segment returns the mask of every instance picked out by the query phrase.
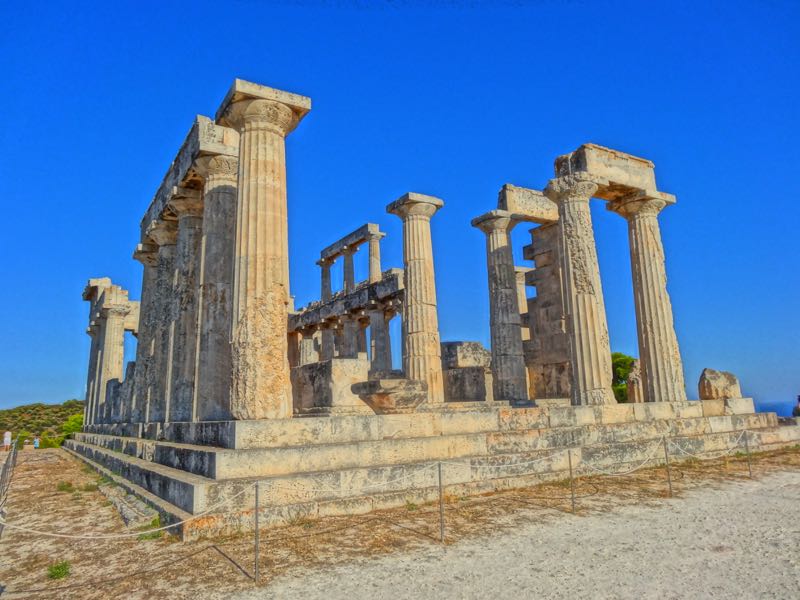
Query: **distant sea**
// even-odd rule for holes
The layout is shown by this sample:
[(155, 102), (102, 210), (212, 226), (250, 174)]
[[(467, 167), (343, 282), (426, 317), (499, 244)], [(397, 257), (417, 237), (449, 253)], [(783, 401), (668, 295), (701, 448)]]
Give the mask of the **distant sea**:
[(755, 406), (757, 412), (775, 412), (779, 416), (791, 416), (791, 414), (796, 402), (790, 399), (791, 400), (754, 400)]

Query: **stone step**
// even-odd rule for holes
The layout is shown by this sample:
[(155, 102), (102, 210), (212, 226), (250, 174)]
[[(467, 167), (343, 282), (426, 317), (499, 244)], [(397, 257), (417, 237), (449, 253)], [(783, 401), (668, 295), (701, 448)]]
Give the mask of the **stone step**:
[(559, 447), (593, 445), (663, 436), (689, 435), (768, 427), (776, 424), (774, 415), (769, 413), (758, 414), (610, 423), (606, 425), (585, 425), (550, 429), (506, 430), (467, 434), (456, 434), (342, 443), (310, 443), (306, 446), (256, 448), (238, 450), (92, 434), (76, 434), (76, 440), (198, 475), (213, 480), (275, 476), (298, 473), (400, 464), (404, 463), (533, 451)]
[(89, 432), (127, 437), (142, 437), (152, 439), (165, 439), (177, 443), (236, 449), (300, 446), (311, 444), (382, 440), (396, 438), (427, 437), (444, 435), (532, 429), (570, 427), (665, 419), (706, 417), (732, 414), (753, 413), (752, 399), (741, 399), (680, 403), (621, 404), (602, 406), (554, 406), (526, 409), (511, 408), (500, 403), (468, 403), (468, 407), (455, 404), (411, 414), (338, 416), (246, 421), (152, 424), (111, 424), (86, 426)]
[[(161, 497), (163, 506), (188, 506), (181, 496), (191, 488), (193, 513), (201, 512), (226, 500), (235, 497), (219, 515), (208, 515), (184, 528), (183, 534), (190, 538), (202, 535), (227, 534), (252, 527), (255, 482), (259, 482), (263, 523), (270, 524), (286, 523), (295, 519), (347, 514), (363, 514), (377, 509), (403, 506), (406, 502), (422, 503), (436, 500), (438, 492), (438, 470), (436, 461), (412, 462), (392, 465), (331, 470), (266, 477), (228, 480), (216, 482), (95, 446), (70, 440), (68, 446), (91, 461), (109, 466), (128, 478), (135, 477), (133, 487)], [(533, 451), (473, 456), (443, 461), (443, 478), (447, 494), (465, 496), (496, 490), (511, 489), (566, 478), (568, 473), (568, 457), (564, 446)], [(570, 449), (575, 475), (597, 475), (597, 469), (608, 473), (623, 472), (639, 466), (658, 466), (664, 462), (661, 437), (622, 442), (613, 442)], [(738, 441), (743, 452), (742, 431), (736, 430), (673, 439), (684, 451), (700, 456), (711, 456), (730, 448)], [(800, 443), (800, 426), (785, 426), (748, 430), (750, 451), (767, 450)], [(680, 463), (686, 456), (671, 449), (671, 462)], [(163, 480), (175, 479), (167, 486)]]

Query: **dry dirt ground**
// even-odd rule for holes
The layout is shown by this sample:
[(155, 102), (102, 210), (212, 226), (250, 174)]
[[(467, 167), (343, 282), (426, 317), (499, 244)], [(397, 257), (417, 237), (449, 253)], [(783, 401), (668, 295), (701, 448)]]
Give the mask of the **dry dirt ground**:
[[(252, 582), (253, 536), (182, 543), (167, 535), (156, 539), (78, 540), (45, 537), (7, 528), (0, 542), (0, 598), (277, 598), (330, 599), (542, 597), (547, 598), (795, 598), (800, 592), (800, 452), (796, 449), (757, 455), (753, 461), (754, 480), (748, 478), (744, 457), (710, 462), (681, 464), (672, 470), (675, 498), (668, 499), (665, 468), (644, 469), (626, 477), (585, 478), (577, 482), (577, 515), (571, 515), (569, 483), (538, 486), (476, 498), (446, 497), (446, 545), (439, 544), (438, 506), (410, 506), (363, 516), (304, 521), (262, 533), (260, 586)], [(21, 452), (7, 505), (8, 523), (50, 533), (129, 533), (116, 511), (94, 486), (103, 482), (79, 461), (59, 449)], [(59, 580), (48, 579), (48, 566), (68, 560), (71, 574)]]

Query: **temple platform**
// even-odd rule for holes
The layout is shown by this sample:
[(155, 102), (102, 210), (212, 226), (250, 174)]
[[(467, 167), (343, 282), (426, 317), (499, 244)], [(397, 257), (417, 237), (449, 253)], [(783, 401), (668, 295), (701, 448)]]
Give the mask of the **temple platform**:
[[(438, 497), (438, 462), (443, 462), (443, 477), (448, 493), (466, 496), (566, 478), (569, 469), (566, 449), (571, 449), (573, 469), (579, 475), (629, 470), (638, 463), (664, 464), (662, 436), (674, 437), (691, 454), (710, 457), (738, 444), (744, 452), (742, 433), (745, 429), (750, 451), (800, 444), (800, 425), (780, 425), (775, 413), (755, 413), (751, 398), (682, 403), (658, 403), (571, 407), (554, 405), (519, 410), (500, 403), (449, 404), (410, 414), (338, 416), (273, 420), (133, 425), (125, 424), (94, 425), (65, 443), (68, 449), (161, 511), (164, 522), (177, 522), (206, 511), (233, 497), (223, 508), (180, 528), (185, 539), (253, 529), (254, 483), (259, 481), (264, 520), (269, 524), (341, 514), (359, 514), (378, 509), (432, 501)], [(671, 460), (686, 458), (677, 453)]]

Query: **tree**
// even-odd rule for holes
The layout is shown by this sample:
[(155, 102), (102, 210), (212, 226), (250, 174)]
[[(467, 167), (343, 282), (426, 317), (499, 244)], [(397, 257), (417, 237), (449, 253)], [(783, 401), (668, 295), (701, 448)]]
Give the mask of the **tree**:
[(77, 413), (79, 414), (74, 414), (67, 418), (65, 422), (62, 424), (61, 429), (63, 436), (66, 437), (73, 433), (81, 431), (83, 424), (83, 413)]
[(627, 380), (633, 365), (634, 358), (623, 353), (615, 352), (612, 355), (612, 388), (617, 402), (624, 403), (628, 401), (627, 392)]

